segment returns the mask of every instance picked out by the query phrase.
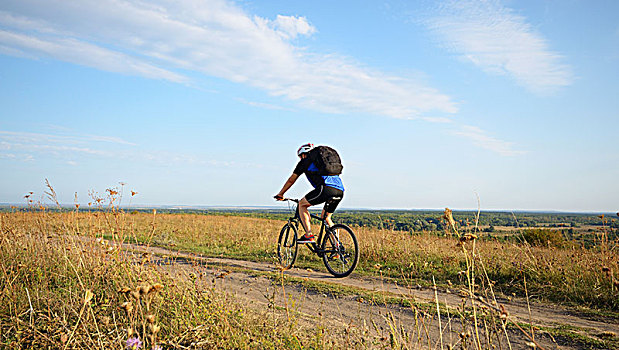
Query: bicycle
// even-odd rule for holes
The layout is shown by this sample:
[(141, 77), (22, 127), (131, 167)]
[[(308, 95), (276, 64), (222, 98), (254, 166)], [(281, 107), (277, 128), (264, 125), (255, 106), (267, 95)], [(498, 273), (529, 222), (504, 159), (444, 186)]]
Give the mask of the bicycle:
[[(359, 251), (357, 238), (351, 228), (343, 224), (328, 225), (325, 218), (310, 213), (311, 218), (318, 219), (321, 223), (321, 227), (320, 232), (315, 242), (306, 244), (310, 251), (321, 257), (328, 271), (334, 276), (340, 278), (348, 276), (355, 268), (358, 262), (359, 256)], [(282, 228), (278, 239), (277, 254), (280, 264), (283, 270), (290, 269), (294, 264), (296, 260), (298, 251), (298, 229), (300, 221), (298, 210), (299, 199), (284, 198), (283, 201), (291, 201), (297, 204), (295, 208), (295, 215), (289, 218), (287, 223)]]

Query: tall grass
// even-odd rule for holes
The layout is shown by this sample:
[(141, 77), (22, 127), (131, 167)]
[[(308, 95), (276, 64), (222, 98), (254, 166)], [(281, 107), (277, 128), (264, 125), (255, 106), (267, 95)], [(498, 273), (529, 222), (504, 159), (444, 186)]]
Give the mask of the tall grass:
[[(153, 235), (153, 217), (130, 218), (120, 211), (88, 213), (53, 213), (45, 209), (36, 211), (4, 213), (0, 215), (0, 348), (21, 349), (41, 348), (58, 349), (112, 349), (132, 348), (151, 349), (174, 348), (287, 348), (302, 345), (317, 347), (323, 342), (318, 338), (333, 336), (332, 346), (353, 348), (359, 339), (337, 337), (333, 335), (338, 329), (315, 330), (303, 328), (298, 330), (296, 320), (281, 313), (263, 312), (245, 308), (228, 295), (217, 292), (202, 274), (167, 273), (149, 260), (136, 257), (121, 249), (117, 239), (109, 240), (101, 237), (142, 236)], [(142, 221), (150, 223), (141, 231), (132, 229), (134, 224)]]

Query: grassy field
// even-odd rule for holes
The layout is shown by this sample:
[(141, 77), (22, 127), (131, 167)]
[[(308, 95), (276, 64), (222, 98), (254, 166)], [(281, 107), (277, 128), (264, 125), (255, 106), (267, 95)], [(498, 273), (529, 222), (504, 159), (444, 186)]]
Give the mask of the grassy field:
[[(345, 337), (337, 336), (338, 329), (300, 329), (296, 319), (267, 309), (262, 312), (248, 309), (229, 296), (216, 292), (212, 286), (195, 276), (180, 277), (164, 273), (153, 264), (135, 259), (114, 244), (120, 241), (95, 239), (102, 236), (117, 236), (134, 233), (138, 236), (159, 235), (157, 225), (167, 219), (148, 215), (126, 216), (119, 212), (84, 214), (39, 212), (0, 213), (0, 289), (0, 348), (21, 349), (47, 348), (52, 349), (115, 349), (220, 348), (241, 349), (245, 348), (270, 349), (309, 347), (314, 348), (354, 348), (362, 340), (349, 334)], [(184, 221), (190, 226), (193, 218), (187, 217)], [(174, 219), (163, 226), (178, 224)], [(213, 223), (216, 228), (221, 223)]]
[[(478, 240), (462, 243), (457, 235), (442, 237), (430, 234), (412, 235), (397, 231), (355, 227), (360, 244), (361, 255), (357, 273), (397, 278), (410, 284), (431, 285), (433, 277), (438, 285), (467, 287), (471, 281), (467, 278), (469, 272), (473, 273), (475, 284), (484, 287), (493, 287), (494, 291), (507, 295), (528, 296), (534, 300), (550, 301), (582, 306), (604, 311), (619, 312), (619, 260), (616, 242), (601, 242), (596, 248), (586, 249), (577, 244), (564, 247), (533, 246), (523, 243), (513, 243), (488, 240)], [(130, 214), (124, 215), (121, 223), (119, 217), (97, 212), (95, 221), (88, 215), (74, 215), (75, 225), (108, 237), (114, 234), (125, 240), (152, 243), (207, 255), (275, 262), (275, 244), (283, 221), (251, 218), (184, 214), (176, 215)], [(322, 262), (305, 249), (300, 249), (300, 256), (296, 266), (323, 269)], [(121, 229), (117, 232), (109, 231), (110, 224)]]
[[(366, 344), (362, 336), (329, 337), (324, 329), (299, 332), (294, 318), (248, 310), (231, 299), (191, 279), (174, 279), (147, 263), (137, 263), (109, 242), (137, 242), (209, 255), (260, 261), (275, 262), (275, 243), (283, 221), (265, 219), (187, 214), (127, 213), (116, 209), (88, 212), (66, 211), (60, 213), (33, 208), (29, 211), (14, 211), (0, 214), (1, 243), (0, 254), (0, 285), (2, 289), (0, 312), (1, 345), (10, 348), (123, 348), (128, 342), (140, 340), (147, 349), (174, 348), (199, 344), (205, 348), (223, 347), (230, 348), (343, 348)], [(594, 312), (616, 316), (619, 312), (619, 261), (616, 244), (601, 240), (598, 246), (589, 249), (575, 244), (559, 248), (478, 239), (473, 234), (461, 235), (453, 230), (443, 237), (431, 234), (412, 235), (398, 231), (361, 227), (354, 227), (360, 242), (361, 258), (355, 274), (397, 279), (403, 284), (438, 285), (443, 287), (473, 292), (490, 300), (497, 293), (590, 308)], [(321, 262), (302, 248), (297, 266), (325, 270)]]

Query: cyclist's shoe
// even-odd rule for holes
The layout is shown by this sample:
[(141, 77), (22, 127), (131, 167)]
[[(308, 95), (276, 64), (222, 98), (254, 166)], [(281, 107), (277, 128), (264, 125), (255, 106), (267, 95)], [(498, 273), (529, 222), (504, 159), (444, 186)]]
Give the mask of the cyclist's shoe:
[(341, 247), (339, 243), (336, 243), (333, 247), (334, 252), (332, 254), (331, 252), (330, 258), (331, 260), (335, 260), (340, 259), (341, 255), (340, 254)]
[(302, 244), (315, 243), (314, 235), (308, 236), (307, 234), (298, 238), (297, 241), (298, 244)]
[(335, 260), (340, 259), (340, 254), (338, 253), (331, 253), (331, 255), (329, 257), (330, 260)]

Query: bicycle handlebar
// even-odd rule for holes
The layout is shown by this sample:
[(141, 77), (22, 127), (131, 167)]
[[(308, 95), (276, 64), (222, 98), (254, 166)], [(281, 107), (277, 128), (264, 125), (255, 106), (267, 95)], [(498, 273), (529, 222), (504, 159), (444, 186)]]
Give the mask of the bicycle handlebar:
[(279, 200), (278, 196), (274, 196), (274, 198), (280, 201), (290, 201), (294, 202), (298, 204), (300, 201), (300, 199), (289, 198), (283, 197), (280, 199)]

